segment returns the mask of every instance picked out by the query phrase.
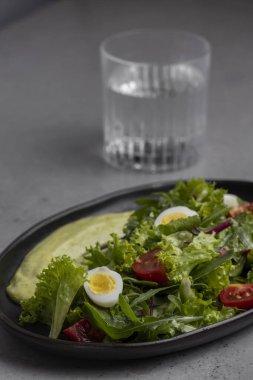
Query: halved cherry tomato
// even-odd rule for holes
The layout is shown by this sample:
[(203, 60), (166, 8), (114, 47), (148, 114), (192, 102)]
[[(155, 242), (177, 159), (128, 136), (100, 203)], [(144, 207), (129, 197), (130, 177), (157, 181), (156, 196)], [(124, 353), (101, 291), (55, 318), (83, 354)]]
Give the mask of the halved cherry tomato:
[(220, 294), (219, 297), (224, 306), (232, 307), (236, 307), (242, 309), (249, 309), (253, 308), (253, 284), (231, 284), (231, 285), (223, 289)]
[(253, 203), (246, 203), (236, 207), (235, 207), (229, 210), (229, 212), (230, 216), (234, 218), (234, 217), (243, 212), (247, 212), (253, 214)]
[(100, 342), (104, 339), (105, 335), (102, 331), (92, 326), (92, 324), (86, 319), (81, 319), (81, 320), (77, 322), (73, 325), (63, 330), (63, 332), (70, 340), (78, 342)]
[(165, 267), (162, 261), (157, 257), (157, 253), (158, 253), (160, 249), (158, 248), (148, 252), (139, 258), (132, 266), (132, 268), (138, 278), (142, 280), (145, 280), (157, 282), (159, 284), (165, 284), (169, 281), (168, 280), (166, 273)]

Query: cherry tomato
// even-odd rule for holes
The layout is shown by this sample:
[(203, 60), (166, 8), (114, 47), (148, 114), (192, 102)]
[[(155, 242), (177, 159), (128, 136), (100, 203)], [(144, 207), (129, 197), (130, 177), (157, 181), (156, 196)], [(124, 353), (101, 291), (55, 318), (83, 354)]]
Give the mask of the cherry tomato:
[(169, 281), (168, 280), (166, 273), (165, 267), (162, 261), (157, 257), (157, 253), (159, 252), (159, 248), (153, 250), (148, 252), (139, 258), (132, 266), (132, 268), (138, 278), (142, 280), (153, 281), (158, 283), (159, 284), (165, 284)]
[(247, 212), (253, 214), (253, 203), (246, 203), (236, 207), (235, 207), (229, 210), (229, 212), (230, 216), (234, 218), (234, 217), (243, 212)]
[(82, 319), (71, 326), (63, 330), (63, 332), (70, 340), (78, 342), (89, 342), (91, 341), (96, 342), (100, 342), (104, 339), (105, 335), (102, 331), (92, 326), (90, 322), (86, 319)]
[(249, 309), (253, 308), (253, 284), (231, 284), (231, 285), (227, 287), (222, 290), (219, 296), (220, 300), (223, 304), (224, 305), (230, 307), (236, 307), (242, 309)]

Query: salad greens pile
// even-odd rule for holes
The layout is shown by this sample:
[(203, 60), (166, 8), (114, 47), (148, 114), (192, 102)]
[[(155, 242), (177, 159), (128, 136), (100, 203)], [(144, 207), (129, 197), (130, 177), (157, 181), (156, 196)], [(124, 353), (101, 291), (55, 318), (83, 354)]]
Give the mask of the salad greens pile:
[[(219, 295), (223, 289), (235, 284), (253, 284), (253, 214), (245, 209), (232, 217), (224, 201), (224, 195), (227, 191), (216, 187), (215, 183), (207, 182), (202, 179), (192, 179), (187, 182), (178, 182), (171, 191), (153, 194), (149, 198), (137, 200), (138, 208), (131, 215), (124, 229), (124, 238), (113, 234), (112, 239), (102, 246), (98, 243), (94, 246), (86, 248), (81, 266), (66, 256), (55, 258), (39, 277), (35, 294), (32, 298), (23, 302), (20, 317), (20, 324), (40, 322), (49, 326), (51, 338), (63, 337), (62, 331), (77, 322), (84, 319), (89, 321), (90, 325), (104, 334), (103, 341), (141, 342), (164, 339), (227, 319), (242, 311), (239, 304), (235, 307), (230, 307), (221, 302)], [(105, 266), (121, 274), (124, 285), (117, 304), (110, 308), (102, 308), (93, 303), (86, 294), (83, 285), (88, 270)], [(154, 251), (160, 266), (166, 271), (167, 282), (165, 283), (140, 278), (133, 269), (133, 263), (140, 262), (145, 253)], [(163, 210), (177, 206), (184, 206), (196, 211), (197, 215), (174, 220), (167, 224), (154, 225), (154, 221)], [(93, 335), (87, 333), (87, 340), (95, 340)], [(244, 200), (238, 199), (239, 204), (244, 204)]]

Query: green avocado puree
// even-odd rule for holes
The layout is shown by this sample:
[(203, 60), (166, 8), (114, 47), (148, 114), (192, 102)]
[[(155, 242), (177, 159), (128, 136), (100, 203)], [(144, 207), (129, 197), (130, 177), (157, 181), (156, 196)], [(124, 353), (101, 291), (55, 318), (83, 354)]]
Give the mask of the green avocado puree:
[(93, 245), (97, 242), (103, 244), (110, 239), (111, 232), (122, 235), (123, 226), (132, 212), (124, 212), (122, 213), (113, 213), (84, 218), (66, 225), (58, 229), (37, 245), (26, 255), (10, 282), (7, 288), (7, 293), (12, 300), (18, 303), (31, 297), (34, 293), (38, 276), (48, 265), (52, 258), (58, 256), (67, 255), (74, 259), (77, 263), (81, 262), (82, 256), (85, 252), (85, 247)]

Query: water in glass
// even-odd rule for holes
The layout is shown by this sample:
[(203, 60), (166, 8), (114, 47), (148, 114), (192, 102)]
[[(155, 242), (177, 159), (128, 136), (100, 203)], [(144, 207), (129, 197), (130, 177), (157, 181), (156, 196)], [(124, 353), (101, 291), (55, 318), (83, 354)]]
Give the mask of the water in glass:
[(110, 76), (105, 87), (105, 127), (104, 144), (105, 156), (108, 162), (117, 167), (129, 167), (151, 171), (159, 171), (171, 170), (186, 167), (197, 161), (205, 134), (206, 116), (205, 81), (201, 72), (192, 65), (185, 63), (167, 67), (140, 67), (136, 66), (124, 68), (118, 67)]

